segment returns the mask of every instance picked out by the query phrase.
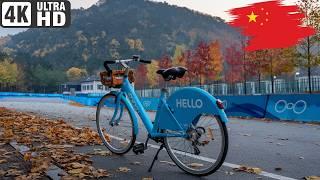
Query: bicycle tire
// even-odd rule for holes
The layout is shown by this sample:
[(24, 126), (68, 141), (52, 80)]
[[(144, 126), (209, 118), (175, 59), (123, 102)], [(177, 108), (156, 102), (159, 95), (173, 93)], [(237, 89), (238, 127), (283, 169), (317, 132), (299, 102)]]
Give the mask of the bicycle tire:
[(219, 169), (223, 163), (226, 157), (228, 150), (228, 145), (229, 141), (228, 137), (228, 133), (226, 125), (221, 119), (219, 116), (213, 116), (216, 117), (220, 127), (221, 127), (222, 138), (223, 140), (223, 144), (220, 151), (219, 156), (211, 167), (201, 171), (196, 171), (188, 167), (186, 164), (182, 163), (180, 159), (178, 159), (174, 152), (178, 150), (173, 150), (170, 146), (169, 142), (167, 141), (172, 137), (168, 137), (164, 138), (164, 142), (166, 150), (167, 150), (168, 154), (173, 162), (182, 170), (188, 173), (189, 174), (196, 176), (205, 176), (209, 175), (213, 173)]
[[(128, 112), (127, 104), (121, 101), (120, 104), (124, 105), (124, 110), (127, 110), (128, 116), (128, 118), (130, 118), (131, 127), (131, 131), (130, 135), (131, 135), (129, 142), (126, 146), (120, 149), (115, 147), (111, 145), (111, 140), (107, 141), (109, 140), (105, 137), (104, 130), (102, 124), (102, 118), (99, 116), (103, 113), (101, 113), (101, 110), (105, 105), (106, 100), (110, 99), (111, 103), (113, 101), (115, 102), (117, 97), (114, 93), (109, 93), (102, 97), (98, 104), (96, 114), (96, 123), (98, 132), (101, 139), (103, 143), (112, 153), (120, 155), (124, 154), (131, 150), (136, 140), (136, 136), (134, 132), (134, 125), (135, 125), (133, 121), (132, 115), (129, 110)], [(128, 139), (122, 139), (122, 137), (116, 136), (113, 134), (109, 134), (112, 132), (106, 132), (110, 139), (113, 139), (127, 142)], [(110, 116), (111, 118), (115, 112), (115, 108), (110, 107), (106, 107), (107, 111), (109, 110), (111, 112), (107, 115), (111, 120)], [(117, 127), (121, 126), (124, 120), (122, 114), (122, 119), (120, 119), (120, 121), (119, 126), (115, 126)], [(112, 126), (108, 123), (104, 122), (106, 126)], [(122, 136), (123, 135), (123, 131), (121, 131)]]

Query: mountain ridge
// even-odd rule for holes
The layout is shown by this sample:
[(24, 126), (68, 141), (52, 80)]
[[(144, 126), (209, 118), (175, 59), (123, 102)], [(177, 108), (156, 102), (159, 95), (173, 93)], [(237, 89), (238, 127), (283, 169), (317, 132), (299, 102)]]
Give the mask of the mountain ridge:
[(184, 7), (180, 7), (166, 3), (142, 0), (101, 0), (96, 4), (87, 9), (78, 9), (72, 10), (72, 18), (71, 27), (64, 29), (31, 29), (12, 36), (2, 45), (2, 49), (14, 54), (18, 62), (30, 68), (40, 65), (50, 69), (57, 69), (64, 71), (71, 67), (79, 67), (86, 68), (89, 72), (93, 72), (100, 68), (103, 60), (118, 57), (129, 57), (133, 54), (140, 54), (148, 59), (156, 59), (160, 57), (164, 54), (172, 54), (176, 45), (183, 44), (189, 48), (193, 48), (202, 40), (206, 41), (219, 40), (222, 46), (231, 42), (239, 36), (237, 32), (225, 23), (223, 19), (204, 14)]

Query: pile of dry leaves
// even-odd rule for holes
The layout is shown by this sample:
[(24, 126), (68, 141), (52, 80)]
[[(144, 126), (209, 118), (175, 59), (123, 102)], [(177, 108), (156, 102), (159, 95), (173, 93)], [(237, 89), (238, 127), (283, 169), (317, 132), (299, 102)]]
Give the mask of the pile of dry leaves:
[(106, 177), (111, 175), (106, 170), (94, 168), (90, 159), (90, 155), (75, 153), (72, 149), (73, 145), (77, 146), (102, 144), (99, 135), (94, 131), (88, 128), (76, 128), (69, 125), (62, 120), (51, 120), (35, 116), (30, 114), (12, 111), (4, 108), (0, 108), (0, 143), (8, 143), (12, 140), (29, 147), (31, 151), (24, 153), (24, 160), (32, 162), (32, 168), (29, 174), (17, 176), (17, 179), (35, 179), (48, 170), (51, 164), (55, 164), (65, 170), (69, 175), (60, 175), (66, 179), (74, 177), (81, 178), (93, 178)]

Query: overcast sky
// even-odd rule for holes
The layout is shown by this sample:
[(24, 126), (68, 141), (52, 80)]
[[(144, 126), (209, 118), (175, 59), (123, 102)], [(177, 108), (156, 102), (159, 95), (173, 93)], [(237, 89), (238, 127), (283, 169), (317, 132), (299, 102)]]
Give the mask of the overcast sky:
[[(226, 20), (230, 20), (230, 17), (226, 11), (233, 8), (240, 7), (253, 3), (258, 2), (267, 1), (265, 0), (153, 0), (156, 1), (162, 2), (166, 1), (170, 4), (174, 4), (180, 6), (185, 7), (199, 11), (208, 14), (215, 16), (218, 16)], [(87, 8), (96, 3), (99, 0), (70, 0), (73, 9), (76, 9), (82, 7)], [(17, 33), (18, 32), (25, 29), (8, 29), (0, 28), (0, 36)], [(298, 0), (284, 0), (285, 4), (296, 4), (294, 3)]]

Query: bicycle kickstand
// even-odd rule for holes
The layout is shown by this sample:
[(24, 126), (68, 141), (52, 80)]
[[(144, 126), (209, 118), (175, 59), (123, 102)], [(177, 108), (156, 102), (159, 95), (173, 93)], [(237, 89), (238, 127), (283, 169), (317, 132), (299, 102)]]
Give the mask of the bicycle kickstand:
[(163, 143), (162, 143), (156, 154), (157, 155), (155, 155), (150, 167), (149, 166), (148, 172), (151, 172), (154, 164), (157, 159), (158, 161), (158, 155), (163, 148), (165, 147)]

